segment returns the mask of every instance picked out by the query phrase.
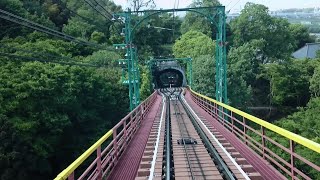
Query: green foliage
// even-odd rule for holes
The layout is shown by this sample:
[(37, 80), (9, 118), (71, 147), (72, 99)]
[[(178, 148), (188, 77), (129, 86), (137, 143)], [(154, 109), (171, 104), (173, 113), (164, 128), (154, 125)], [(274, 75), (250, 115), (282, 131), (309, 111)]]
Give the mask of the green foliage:
[(233, 88), (228, 88), (229, 98), (231, 105), (243, 108), (247, 106), (252, 103), (253, 97), (253, 89), (262, 88), (263, 86), (256, 84), (258, 77), (261, 72), (261, 67), (260, 67), (264, 60), (263, 55), (263, 51), (266, 42), (262, 39), (257, 40), (253, 40), (248, 43), (246, 43), (241, 46), (237, 48), (231, 48), (228, 55), (228, 86)]
[(0, 90), (0, 123), (1, 131), (6, 133), (0, 135), (3, 142), (0, 148), (1, 179), (23, 179), (27, 178), (38, 179), (51, 179), (63, 168), (80, 154), (82, 149), (87, 147), (96, 139), (108, 129), (114, 125), (126, 111), (128, 106), (126, 93), (126, 89), (119, 81), (120, 74), (118, 70), (106, 69), (98, 69), (83, 67), (55, 65), (56, 64), (45, 64), (37, 62), (15, 63), (6, 58), (1, 58), (0, 79), (1, 83)]
[(235, 46), (238, 47), (245, 43), (255, 39), (263, 39), (266, 41), (266, 45), (263, 50), (265, 54), (265, 62), (271, 62), (276, 61), (279, 59), (285, 59), (290, 56), (293, 50), (295, 43), (289, 28), (289, 24), (287, 20), (278, 18), (270, 17), (268, 9), (266, 6), (252, 3), (247, 3), (238, 18), (231, 22), (231, 27), (233, 34), (233, 41)]
[(295, 48), (296, 50), (301, 48), (302, 47), (307, 43), (315, 42), (315, 38), (314, 40), (310, 35), (308, 28), (300, 24), (290, 24), (289, 29), (292, 35), (293, 35), (293, 39), (295, 40)]
[(91, 34), (91, 40), (96, 42), (97, 43), (103, 43), (104, 42), (106, 37), (105, 37), (104, 33), (95, 31)]
[(92, 55), (86, 57), (83, 61), (89, 63), (103, 66), (108, 67), (117, 67), (118, 63), (117, 60), (121, 59), (121, 56), (118, 54), (117, 53), (104, 50), (94, 52)]
[[(6, 180), (11, 179), (52, 179), (63, 169), (73, 161), (128, 112), (128, 106), (127, 88), (120, 83), (121, 74), (119, 69), (115, 67), (120, 56), (116, 53), (103, 50), (94, 52), (92, 48), (77, 44), (56, 39), (52, 37), (1, 19), (0, 26), (1, 52), (8, 53), (28, 58), (33, 57), (47, 62), (48, 63), (32, 62), (24, 62), (25, 59), (0, 57), (0, 137), (1, 141), (0, 150), (0, 179)], [(101, 43), (108, 43), (110, 35), (108, 22), (97, 14), (92, 8), (88, 7), (82, 2), (71, 0), (66, 4), (60, 1), (47, 0), (39, 1), (6, 0), (0, 2), (1, 9), (5, 10), (54, 29), (61, 30), (79, 38)], [(52, 60), (67, 62), (82, 62), (100, 65), (106, 68), (94, 68), (52, 64)], [(122, 7), (116, 6), (112, 1), (103, 1), (110, 11), (115, 12), (120, 11)], [(69, 8), (80, 14), (69, 13)]]
[(196, 58), (202, 55), (207, 55), (209, 54), (213, 55), (215, 51), (215, 47), (214, 43), (211, 39), (211, 38), (200, 32), (194, 31), (189, 31), (181, 36), (181, 39), (177, 40), (173, 46), (173, 50), (175, 57), (179, 57), (183, 58), (187, 57)]
[(320, 51), (319, 49), (316, 53), (316, 58), (319, 59), (320, 59)]
[(266, 66), (266, 70), (268, 75), (268, 77), (271, 83), (271, 89), (272, 101), (274, 104), (294, 107), (301, 106), (305, 106), (308, 101), (310, 97), (309, 86), (309, 81), (313, 74), (314, 68), (313, 64), (308, 60), (291, 60), (280, 64), (270, 64)]
[(0, 1), (0, 7), (4, 10), (9, 11), (16, 14), (22, 16), (20, 15), (24, 15), (28, 12), (23, 8), (23, 2), (22, 2), (19, 0), (4, 0)]
[(140, 101), (142, 101), (146, 99), (148, 97), (149, 97), (152, 91), (151, 86), (151, 74), (148, 68), (146, 67), (148, 66), (140, 66), (141, 72), (140, 77), (141, 75), (141, 79), (140, 96)]
[(215, 96), (215, 64), (214, 57), (211, 55), (201, 55), (194, 59), (193, 59), (192, 63), (193, 71), (193, 83), (192, 88), (196, 91), (206, 96), (214, 98)]
[[(173, 44), (176, 39), (181, 35), (180, 32), (181, 19), (178, 17), (173, 17), (172, 13), (165, 13), (158, 16), (150, 16), (146, 19), (142, 21), (140, 25), (137, 26), (134, 32), (133, 41), (139, 48), (139, 52), (142, 52), (140, 57), (143, 61), (148, 60), (150, 55), (155, 57), (164, 56), (172, 56), (172, 48), (168, 49), (163, 45), (169, 45)], [(143, 19), (145, 17), (140, 17), (134, 16), (135, 21), (137, 22)]]
[(94, 26), (86, 22), (76, 20), (76, 19), (73, 18), (69, 20), (67, 25), (64, 25), (63, 30), (63, 32), (72, 36), (81, 37), (87, 39), (93, 32)]
[[(212, 33), (212, 28), (215, 32), (215, 29), (210, 23), (203, 15), (193, 12), (187, 12), (187, 13), (182, 24), (181, 25), (181, 33), (183, 34), (187, 32), (192, 30), (204, 33), (205, 34), (210, 37), (211, 37)], [(204, 7), (219, 6), (222, 4), (217, 0), (196, 0), (189, 6), (194, 7)], [(210, 10), (208, 10), (207, 12), (209, 16), (210, 14)]]
[(316, 97), (320, 97), (320, 80), (319, 82), (320, 78), (320, 63), (318, 62), (313, 75), (311, 79), (310, 80), (310, 89), (312, 93), (313, 96)]
[[(300, 108), (298, 112), (294, 113), (286, 118), (280, 120), (276, 122), (276, 126), (277, 125), (287, 130), (300, 135), (318, 143), (320, 143), (320, 119), (318, 115), (320, 112), (320, 98), (312, 98), (308, 104), (306, 108)], [(303, 147), (304, 146), (298, 145), (300, 146), (296, 146), (295, 151), (298, 154), (319, 166), (320, 156), (315, 152)], [(313, 179), (319, 179), (320, 177), (318, 172), (304, 163), (300, 161), (296, 161), (295, 165), (296, 165), (298, 169), (305, 173)], [(275, 150), (275, 147), (270, 147), (273, 151), (280, 155), (283, 158), (288, 161), (290, 160), (290, 156), (278, 150)], [(274, 133), (271, 137), (276, 138), (278, 142), (284, 145), (288, 143), (285, 139), (277, 137)]]

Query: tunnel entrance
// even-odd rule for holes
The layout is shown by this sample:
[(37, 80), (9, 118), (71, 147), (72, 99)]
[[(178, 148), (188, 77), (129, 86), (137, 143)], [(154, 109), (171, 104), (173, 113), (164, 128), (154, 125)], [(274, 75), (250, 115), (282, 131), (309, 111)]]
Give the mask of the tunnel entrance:
[(164, 70), (159, 72), (157, 76), (156, 77), (157, 88), (175, 87), (182, 87), (183, 85), (183, 74), (179, 71), (175, 69), (166, 69)]
[(159, 89), (157, 88), (177, 87), (181, 87), (186, 86), (186, 80), (184, 70), (178, 63), (177, 61), (168, 59), (166, 59), (162, 61), (156, 61), (151, 67), (151, 68), (153, 79), (154, 88)]

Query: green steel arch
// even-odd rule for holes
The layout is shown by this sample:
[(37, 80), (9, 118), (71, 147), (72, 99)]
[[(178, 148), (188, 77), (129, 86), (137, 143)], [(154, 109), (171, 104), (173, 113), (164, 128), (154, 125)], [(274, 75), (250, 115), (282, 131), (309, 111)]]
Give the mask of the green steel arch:
[[(171, 9), (151, 10), (137, 11), (130, 11), (130, 9), (126, 12), (114, 14), (113, 19), (117, 18), (123, 22), (125, 26), (124, 30), (125, 38), (125, 44), (121, 45), (126, 48), (127, 59), (126, 57), (128, 76), (129, 93), (130, 105), (130, 110), (133, 110), (140, 102), (140, 95), (139, 90), (140, 82), (138, 72), (139, 72), (137, 63), (136, 52), (136, 47), (132, 44), (133, 38), (133, 34), (137, 27), (144, 21), (148, 19), (152, 16), (163, 13), (172, 12), (190, 11), (191, 12), (197, 13), (205, 17), (209, 22), (215, 26), (217, 30), (216, 37), (216, 50), (215, 54), (216, 64), (216, 75), (215, 79), (216, 86), (215, 95), (217, 100), (224, 103), (227, 103), (227, 81), (226, 50), (226, 21), (225, 6), (215, 6), (213, 7), (203, 7), (191, 8)], [(131, 23), (133, 22), (131, 16), (134, 14), (142, 14), (145, 16), (134, 25)]]

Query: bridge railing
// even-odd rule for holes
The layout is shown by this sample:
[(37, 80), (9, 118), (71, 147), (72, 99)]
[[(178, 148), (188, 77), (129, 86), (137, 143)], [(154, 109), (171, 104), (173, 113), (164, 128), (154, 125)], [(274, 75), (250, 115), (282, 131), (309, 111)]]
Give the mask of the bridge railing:
[[(315, 179), (320, 178), (319, 173), (320, 175), (320, 144), (293, 133), (270, 123), (258, 118), (232, 107), (202, 95), (190, 89), (192, 98), (196, 103), (217, 120), (226, 128), (234, 134), (249, 147), (266, 160), (271, 163), (274, 167), (288, 178), (295, 179)], [(306, 156), (319, 158), (313, 158), (315, 162), (311, 162), (311, 160), (306, 158)]]
[[(54, 180), (62, 180), (69, 179), (67, 180), (82, 179), (101, 179), (109, 174), (126, 148), (128, 143), (132, 138), (135, 133), (140, 126), (141, 121), (147, 114), (155, 101), (157, 95), (156, 91), (143, 102), (126, 116), (116, 125), (103, 136), (70, 165), (59, 174), (57, 176)], [(79, 166), (82, 166), (86, 159), (92, 161), (88, 167), (83, 171), (83, 169), (81, 173)], [(94, 155), (94, 151), (96, 154)]]

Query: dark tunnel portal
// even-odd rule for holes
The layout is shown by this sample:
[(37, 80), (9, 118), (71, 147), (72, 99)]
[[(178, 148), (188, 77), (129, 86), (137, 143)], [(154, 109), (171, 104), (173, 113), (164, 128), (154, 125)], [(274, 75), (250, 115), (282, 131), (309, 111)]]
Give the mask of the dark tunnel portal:
[(183, 85), (183, 79), (184, 77), (180, 70), (172, 69), (166, 69), (159, 72), (158, 73), (156, 77), (157, 88), (163, 88), (170, 87), (170, 83), (171, 85), (171, 87), (182, 87)]

